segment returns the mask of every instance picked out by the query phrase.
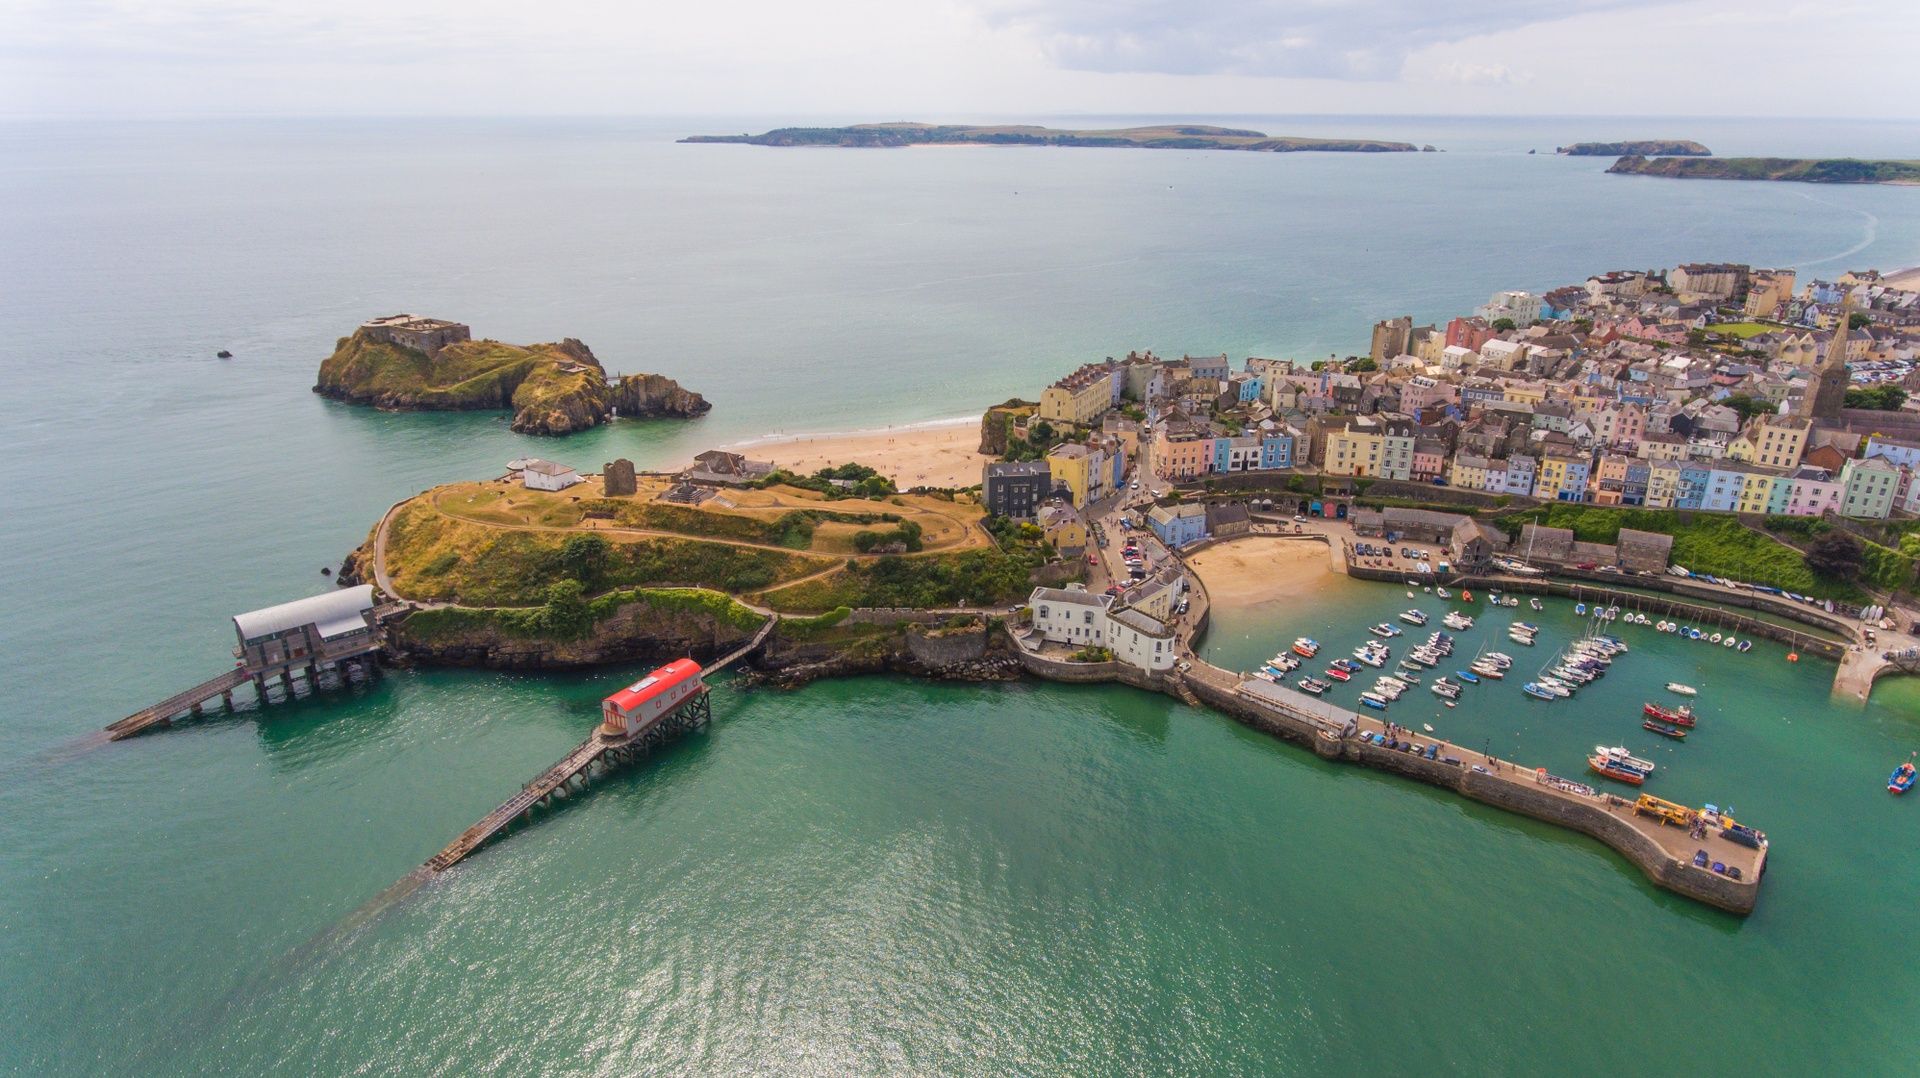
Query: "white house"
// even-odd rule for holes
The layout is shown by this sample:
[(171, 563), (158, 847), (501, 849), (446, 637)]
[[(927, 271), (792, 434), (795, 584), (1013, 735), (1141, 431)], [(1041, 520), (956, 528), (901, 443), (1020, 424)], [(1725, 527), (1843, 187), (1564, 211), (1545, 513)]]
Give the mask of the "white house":
[(1150, 673), (1170, 669), (1177, 659), (1173, 628), (1143, 611), (1129, 607), (1114, 609), (1112, 597), (1087, 592), (1084, 585), (1074, 584), (1064, 588), (1036, 588), (1028, 599), (1034, 628), (1046, 641), (1077, 647), (1104, 647), (1113, 651), (1116, 659)]
[(526, 488), (547, 491), (560, 491), (584, 481), (574, 468), (541, 459), (527, 459), (522, 465), (521, 474)]

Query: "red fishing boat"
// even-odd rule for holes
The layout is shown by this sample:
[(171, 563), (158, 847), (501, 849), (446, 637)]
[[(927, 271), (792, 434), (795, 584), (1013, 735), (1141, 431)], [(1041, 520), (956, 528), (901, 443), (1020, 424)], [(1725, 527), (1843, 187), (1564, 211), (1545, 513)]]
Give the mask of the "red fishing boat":
[(1635, 786), (1642, 785), (1646, 777), (1645, 773), (1634, 768), (1617, 759), (1601, 754), (1595, 754), (1588, 757), (1589, 768), (1604, 777)]
[(1643, 711), (1646, 716), (1673, 725), (1690, 728), (1696, 725), (1690, 705), (1683, 705), (1676, 709), (1669, 709), (1653, 703), (1646, 703), (1643, 707)]

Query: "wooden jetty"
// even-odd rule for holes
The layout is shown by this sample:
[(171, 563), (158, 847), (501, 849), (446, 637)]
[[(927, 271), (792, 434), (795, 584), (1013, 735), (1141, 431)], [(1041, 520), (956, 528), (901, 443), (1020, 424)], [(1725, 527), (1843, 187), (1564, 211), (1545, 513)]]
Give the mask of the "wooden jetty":
[(534, 810), (585, 789), (595, 775), (608, 773), (646, 754), (659, 744), (711, 722), (711, 703), (705, 678), (735, 663), (761, 647), (780, 619), (772, 615), (746, 644), (704, 667), (687, 658), (666, 665), (602, 701), (603, 721), (588, 738), (427, 861), (423, 867), (433, 874), (453, 867), (520, 820), (530, 819)]
[(259, 704), (272, 702), (271, 685), (278, 680), (285, 700), (294, 697), (296, 677), (305, 681), (310, 692), (320, 686), (322, 672), (337, 671), (345, 681), (355, 672), (378, 675), (377, 654), (384, 647), (383, 622), (404, 607), (399, 604), (377, 605), (371, 585), (361, 585), (241, 614), (232, 618), (238, 640), (233, 668), (194, 687), (139, 710), (105, 728), (109, 740), (121, 740), (171, 725), (177, 716), (198, 715), (216, 699), (226, 711), (234, 708), (234, 692), (251, 681)]

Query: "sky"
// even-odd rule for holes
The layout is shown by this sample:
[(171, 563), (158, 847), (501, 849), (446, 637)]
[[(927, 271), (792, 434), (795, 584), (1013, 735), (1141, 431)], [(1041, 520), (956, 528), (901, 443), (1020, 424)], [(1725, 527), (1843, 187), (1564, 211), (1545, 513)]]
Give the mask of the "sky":
[(791, 116), (830, 122), (1087, 114), (1395, 114), (1833, 116), (1906, 119), (1920, 116), (1920, 3), (1726, 0), (682, 0), (0, 0), (0, 116), (558, 115)]

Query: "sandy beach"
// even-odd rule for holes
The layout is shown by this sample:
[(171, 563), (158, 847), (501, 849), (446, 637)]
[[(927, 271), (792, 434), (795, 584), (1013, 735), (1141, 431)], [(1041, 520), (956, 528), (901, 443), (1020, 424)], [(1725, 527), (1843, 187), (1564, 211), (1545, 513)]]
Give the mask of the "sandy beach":
[(1882, 282), (1885, 286), (1906, 290), (1920, 290), (1920, 267), (1914, 267), (1883, 275)]
[(1209, 547), (1187, 558), (1188, 563), (1203, 582), (1214, 609), (1241, 609), (1290, 598), (1298, 598), (1340, 578), (1331, 567), (1328, 545), (1317, 541), (1250, 538)]
[(724, 447), (756, 460), (766, 460), (799, 473), (811, 473), (829, 465), (855, 462), (870, 466), (892, 478), (901, 489), (922, 486), (965, 488), (981, 483), (983, 465), (993, 459), (976, 452), (981, 434), (977, 422), (854, 433), (805, 435)]

